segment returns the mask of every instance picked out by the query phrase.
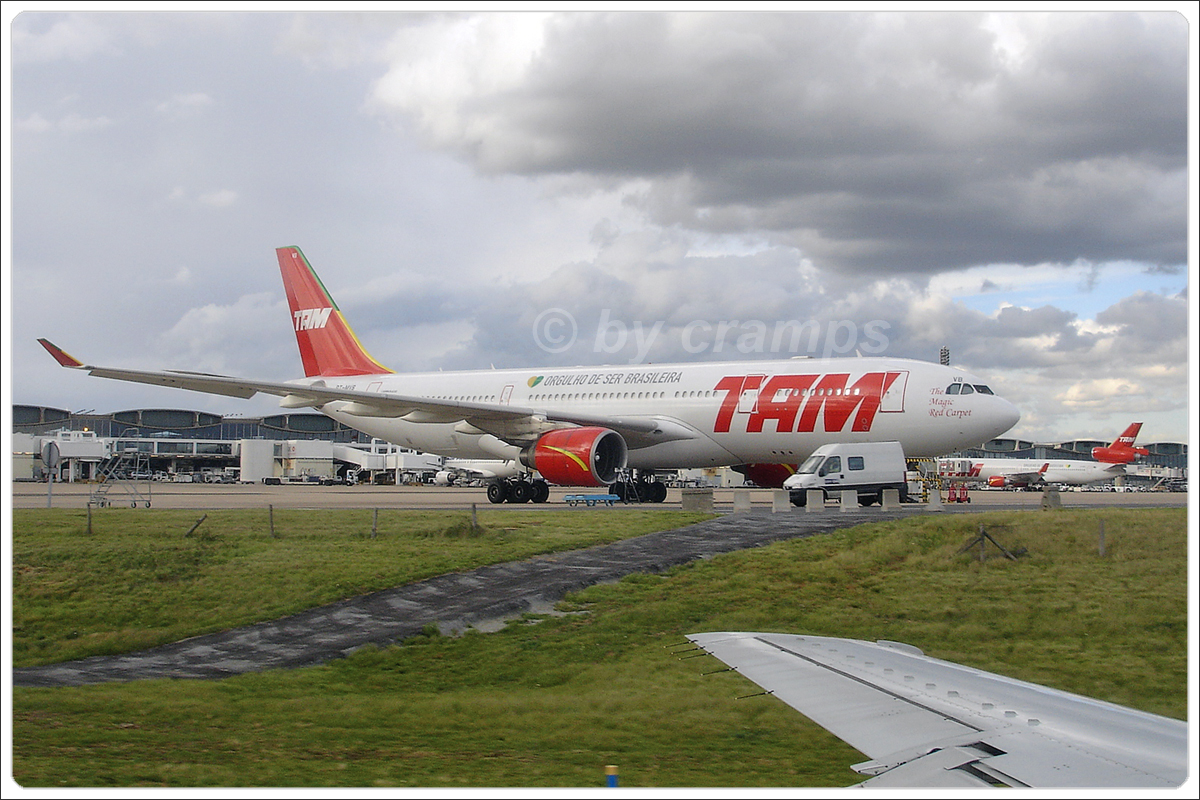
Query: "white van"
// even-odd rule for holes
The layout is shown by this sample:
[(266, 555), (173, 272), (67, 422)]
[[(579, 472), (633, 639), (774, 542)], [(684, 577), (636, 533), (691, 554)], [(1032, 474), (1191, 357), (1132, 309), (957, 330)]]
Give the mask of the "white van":
[(828, 496), (830, 492), (839, 497), (842, 490), (857, 489), (860, 504), (866, 506), (878, 502), (884, 489), (897, 489), (902, 503), (909, 498), (904, 451), (898, 441), (852, 444), (830, 444), (819, 447), (782, 486), (789, 491), (793, 505), (804, 507), (809, 489), (820, 489)]

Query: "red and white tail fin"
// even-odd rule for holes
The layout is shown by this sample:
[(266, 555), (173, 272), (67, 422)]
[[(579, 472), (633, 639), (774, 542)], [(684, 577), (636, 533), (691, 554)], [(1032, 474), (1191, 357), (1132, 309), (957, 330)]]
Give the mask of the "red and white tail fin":
[(1114, 446), (1127, 447), (1132, 448), (1143, 423), (1133, 423), (1111, 444)]
[(292, 322), (306, 376), (345, 376), (388, 373), (392, 372), (370, 356), (355, 335), (299, 247), (277, 247), (277, 255), (292, 316)]
[(1092, 457), (1101, 462), (1119, 464), (1130, 463), (1143, 456), (1148, 455), (1148, 449), (1136, 447), (1134, 445), (1143, 423), (1133, 423), (1107, 447), (1092, 448)]

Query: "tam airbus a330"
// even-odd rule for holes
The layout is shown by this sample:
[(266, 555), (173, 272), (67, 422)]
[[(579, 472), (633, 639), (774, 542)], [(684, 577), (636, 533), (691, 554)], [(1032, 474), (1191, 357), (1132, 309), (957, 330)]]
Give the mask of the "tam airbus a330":
[(899, 441), (908, 457), (930, 457), (982, 443), (1008, 430), (1020, 419), (1018, 409), (992, 391), (983, 380), (958, 368), (912, 360), (880, 357), (472, 371), (396, 374), (368, 355), (299, 247), (282, 247), (277, 254), (305, 377), (290, 382), (273, 382), (181, 371), (147, 371), (86, 365), (43, 338), (38, 340), (63, 366), (101, 377), (245, 398), (261, 393), (279, 396), (283, 409), (313, 408), (340, 422), (391, 443), (450, 458), (502, 460), (516, 476), (492, 481), (487, 494), (493, 502), (545, 501), (550, 484), (607, 487), (635, 470), (641, 497), (660, 502), (666, 487), (652, 479), (655, 470), (799, 463), (820, 445), (832, 442)]

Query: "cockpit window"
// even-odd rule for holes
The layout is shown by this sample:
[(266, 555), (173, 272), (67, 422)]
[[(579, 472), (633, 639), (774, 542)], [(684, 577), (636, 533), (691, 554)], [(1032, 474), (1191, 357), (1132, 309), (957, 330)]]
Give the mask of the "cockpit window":
[(946, 390), (946, 394), (951, 395), (956, 395), (960, 393), (961, 388), (962, 384), (955, 383), (948, 386)]
[(976, 391), (982, 394), (992, 395), (995, 393), (986, 385), (973, 385)]
[(961, 384), (961, 394), (965, 395), (974, 393), (973, 385), (967, 384)]

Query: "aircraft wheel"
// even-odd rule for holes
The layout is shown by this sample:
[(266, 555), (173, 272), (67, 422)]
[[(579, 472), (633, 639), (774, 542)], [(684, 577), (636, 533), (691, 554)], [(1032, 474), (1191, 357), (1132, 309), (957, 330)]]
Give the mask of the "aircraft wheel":
[(534, 496), (535, 491), (531, 483), (521, 480), (513, 483), (510, 488), (510, 493), (509, 502), (519, 504), (529, 502)]
[(667, 494), (667, 488), (664, 483), (657, 482), (650, 484), (651, 492), (651, 501), (655, 503), (661, 503), (665, 501)]
[(534, 491), (532, 499), (533, 503), (545, 503), (549, 498), (550, 490), (547, 482), (543, 480), (537, 480), (532, 483)]
[(508, 498), (509, 493), (506, 484), (501, 481), (496, 481), (489, 484), (487, 490), (487, 496), (489, 501), (494, 504), (500, 504), (505, 502)]

